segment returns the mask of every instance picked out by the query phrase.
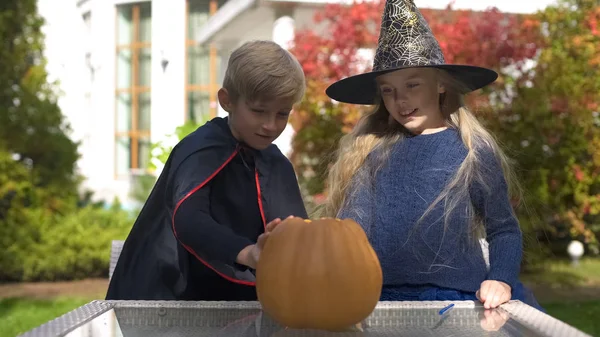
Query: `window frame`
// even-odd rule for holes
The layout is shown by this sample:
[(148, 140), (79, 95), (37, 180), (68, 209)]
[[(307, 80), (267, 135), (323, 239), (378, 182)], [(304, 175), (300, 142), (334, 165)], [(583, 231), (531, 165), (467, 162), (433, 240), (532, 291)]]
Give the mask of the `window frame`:
[[(152, 58), (151, 50), (152, 42), (152, 32), (149, 41), (140, 41), (141, 9), (142, 6), (150, 6), (150, 28), (152, 31), (152, 1), (144, 0), (146, 1), (133, 1), (115, 4), (115, 67), (114, 96), (115, 100), (114, 105), (114, 151), (113, 155), (114, 161), (114, 175), (116, 179), (128, 177), (132, 173), (138, 171), (147, 171), (148, 168), (139, 168), (140, 159), (139, 155), (140, 141), (146, 139), (150, 142), (151, 136), (151, 121), (148, 130), (139, 130), (138, 125), (140, 116), (139, 97), (142, 94), (146, 94), (151, 95), (151, 84), (145, 85), (139, 85), (140, 65), (139, 57), (142, 50), (146, 49), (150, 51), (150, 58)], [(131, 8), (131, 15), (132, 33), (131, 42), (126, 44), (119, 44), (119, 9), (126, 6)], [(124, 88), (119, 88), (119, 68), (118, 61), (119, 53), (123, 50), (130, 50), (131, 54), (131, 64), (130, 83), (128, 87)], [(129, 94), (131, 102), (131, 114), (128, 121), (132, 126), (126, 131), (119, 131), (119, 96), (123, 94)], [(123, 138), (129, 140), (129, 164), (126, 170), (127, 173), (119, 172), (118, 141)], [(152, 102), (150, 96), (150, 110)]]
[[(217, 94), (220, 87), (217, 81), (217, 49), (214, 43), (209, 43), (209, 84), (190, 84), (189, 81), (190, 76), (189, 55), (191, 48), (198, 46), (198, 42), (190, 38), (189, 29), (190, 0), (186, 0), (185, 9), (185, 25), (184, 62), (185, 66), (184, 83), (184, 123), (191, 120), (189, 112), (189, 98), (192, 93), (208, 93), (209, 99), (209, 118), (211, 119), (217, 116), (218, 108), (218, 103)], [(209, 16), (213, 16), (218, 10), (218, 0), (209, 0)]]

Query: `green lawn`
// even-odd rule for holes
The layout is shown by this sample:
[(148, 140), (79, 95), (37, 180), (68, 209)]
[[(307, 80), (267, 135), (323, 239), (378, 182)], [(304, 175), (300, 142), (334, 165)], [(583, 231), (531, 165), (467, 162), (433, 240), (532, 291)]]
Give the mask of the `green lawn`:
[(592, 301), (578, 302), (560, 302), (540, 303), (546, 310), (548, 314), (581, 330), (593, 336), (600, 336), (600, 300), (590, 300)]
[(60, 298), (52, 300), (42, 300), (19, 298), (10, 298), (6, 299), (0, 299), (0, 336), (7, 337), (14, 337), (68, 312), (86, 303), (92, 301), (87, 299), (67, 298)]
[(568, 288), (592, 286), (600, 287), (600, 258), (587, 258), (580, 261), (579, 265), (576, 267), (571, 266), (570, 262), (563, 260), (554, 260), (537, 266), (533, 268), (527, 273), (521, 276), (523, 282), (538, 286), (544, 286), (554, 288)]

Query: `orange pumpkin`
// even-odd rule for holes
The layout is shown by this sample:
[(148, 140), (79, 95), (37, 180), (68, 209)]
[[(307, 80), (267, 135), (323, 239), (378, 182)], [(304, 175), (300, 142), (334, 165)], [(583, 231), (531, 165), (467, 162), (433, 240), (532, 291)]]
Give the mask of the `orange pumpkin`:
[(272, 231), (262, 251), (256, 270), (256, 285), (257, 295), (263, 310), (277, 322), (287, 327), (297, 329), (316, 329), (334, 331), (344, 330), (359, 323), (372, 313), (380, 297), (382, 286), (382, 272), (380, 263), (362, 228), (355, 221), (326, 218), (311, 221), (298, 218), (292, 218), (283, 221)]

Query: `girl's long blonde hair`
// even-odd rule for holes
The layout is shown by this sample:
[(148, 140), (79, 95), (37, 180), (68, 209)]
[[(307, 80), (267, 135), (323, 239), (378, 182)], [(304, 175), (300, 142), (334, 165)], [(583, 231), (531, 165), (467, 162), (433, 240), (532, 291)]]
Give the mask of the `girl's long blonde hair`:
[[(358, 185), (372, 189), (376, 172), (385, 164), (393, 144), (403, 140), (408, 131), (393, 119), (383, 104), (379, 103), (374, 111), (362, 117), (352, 131), (341, 139), (335, 160), (330, 168), (326, 184), (326, 202), (316, 209), (316, 216), (336, 217), (352, 193), (358, 190)], [(440, 110), (446, 118), (448, 127), (457, 129), (468, 152), (453, 178), (449, 182), (445, 188), (422, 215), (419, 222), (440, 202), (444, 202), (445, 226), (454, 209), (470, 197), (469, 188), (474, 183), (479, 183), (483, 188), (488, 187), (480, 168), (481, 160), (478, 149), (486, 148), (491, 150), (501, 165), (504, 177), (509, 187), (509, 196), (520, 201), (520, 189), (508, 158), (496, 140), (464, 105), (464, 95), (467, 91), (463, 85), (443, 70), (436, 69), (438, 80), (447, 91), (439, 96)], [(479, 238), (485, 235), (482, 220), (477, 217), (471, 202), (467, 202), (466, 216), (471, 219), (469, 235), (474, 234)], [(368, 168), (361, 170), (366, 159), (377, 148), (377, 156), (371, 156)], [(359, 172), (366, 176), (355, 177)]]

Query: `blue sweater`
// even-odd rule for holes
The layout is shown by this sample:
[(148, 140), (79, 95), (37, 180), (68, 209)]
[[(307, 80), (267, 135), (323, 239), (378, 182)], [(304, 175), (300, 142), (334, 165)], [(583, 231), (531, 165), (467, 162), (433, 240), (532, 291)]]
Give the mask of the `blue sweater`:
[[(387, 161), (377, 172), (374, 183), (361, 185), (356, 181), (368, 181), (365, 176), (355, 175), (345, 205), (338, 216), (342, 218), (352, 218), (364, 228), (380, 260), (384, 278), (384, 286), (429, 285), (471, 292), (477, 291), (484, 280), (496, 280), (506, 282), (514, 289), (517, 283), (522, 255), (522, 235), (508, 198), (507, 186), (501, 171), (501, 166), (489, 148), (478, 150), (481, 163), (479, 169), (488, 189), (475, 182), (469, 189), (469, 195), (464, 198), (451, 214), (444, 232), (444, 201), (440, 202), (416, 228), (415, 223), (453, 177), (467, 154), (467, 150), (456, 129), (447, 129), (438, 133), (409, 137), (394, 145)], [(464, 208), (465, 202), (471, 202), (475, 210), (483, 219), (489, 248), (490, 270), (486, 267), (480, 244), (468, 237), (469, 224)], [(359, 172), (368, 172), (373, 156), (379, 152), (373, 151)]]

